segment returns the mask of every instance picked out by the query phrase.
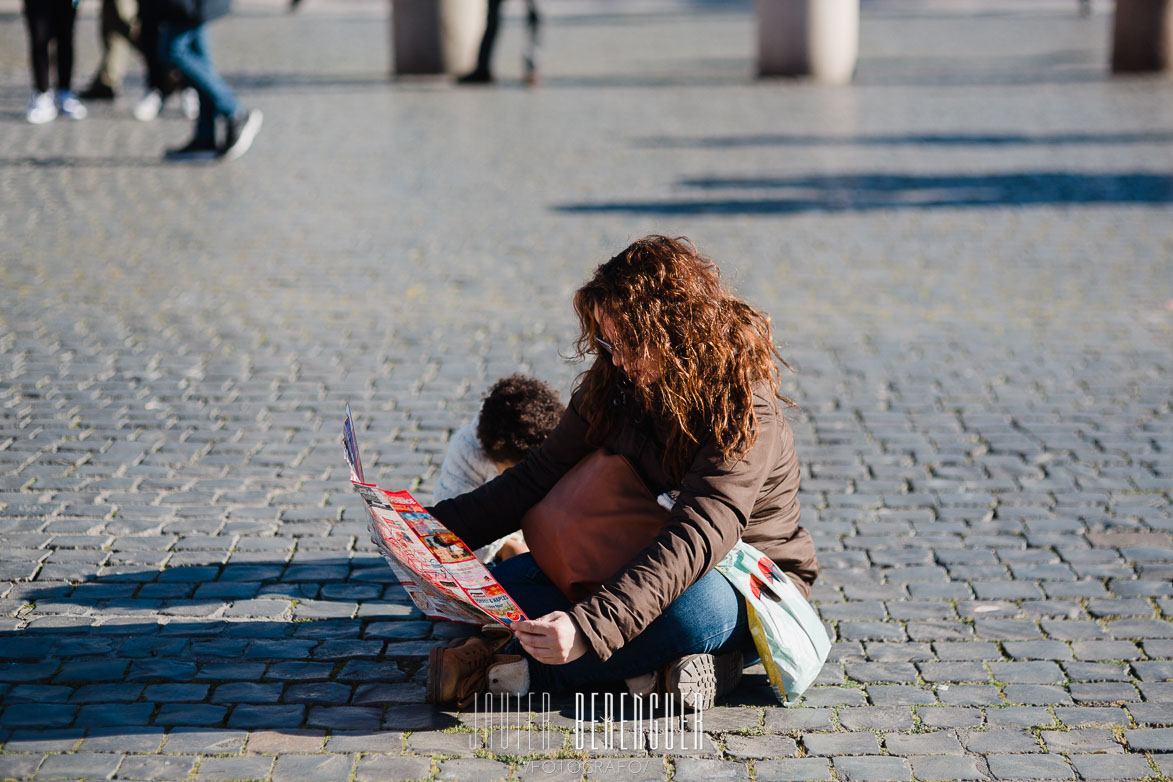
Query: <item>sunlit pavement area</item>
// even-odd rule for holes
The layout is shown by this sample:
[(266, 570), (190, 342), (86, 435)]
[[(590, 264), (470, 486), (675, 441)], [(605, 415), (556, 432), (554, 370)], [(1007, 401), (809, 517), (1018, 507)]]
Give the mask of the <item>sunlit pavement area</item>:
[[(1173, 81), (1108, 76), (1111, 4), (1083, 18), (1071, 2), (864, 2), (860, 64), (852, 87), (756, 79), (751, 3), (547, 1), (540, 87), (521, 86), (522, 3), (507, 4), (494, 88), (457, 88), (444, 79), (391, 80), (387, 3), (306, 0), (294, 15), (276, 0), (247, 0), (211, 29), (216, 62), (245, 103), (265, 111), (265, 125), (247, 157), (221, 165), (165, 165), (160, 155), (192, 132), (174, 105), (152, 124), (129, 116), (142, 88), (138, 63), (114, 104), (92, 104), (86, 121), (25, 124), (30, 75), (19, 5), (3, 0), (0, 24), (0, 779), (270, 780), (493, 779), (1141, 779), (1173, 776)], [(368, 540), (361, 500), (351, 491), (338, 439), (344, 402), (354, 409), (369, 477), (427, 500), (450, 433), (471, 417), (494, 379), (519, 370), (553, 382), (566, 396), (581, 365), (566, 361), (576, 329), (569, 298), (599, 262), (649, 232), (688, 236), (724, 268), (729, 285), (774, 317), (803, 470), (803, 514), (824, 568), (812, 597), (835, 643), (821, 677), (796, 708), (778, 705), (759, 666), (705, 718), (701, 747), (575, 751), (572, 701), (556, 700), (547, 714), (555, 739), (535, 751), (423, 703), (427, 652), (456, 631), (415, 611)], [(97, 0), (82, 0), (75, 85), (85, 87), (97, 58)]]

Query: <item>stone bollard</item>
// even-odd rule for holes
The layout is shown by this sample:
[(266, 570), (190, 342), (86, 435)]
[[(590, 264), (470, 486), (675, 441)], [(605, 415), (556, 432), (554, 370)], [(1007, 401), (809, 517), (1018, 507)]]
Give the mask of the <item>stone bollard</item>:
[(851, 82), (858, 56), (860, 13), (860, 0), (756, 0), (758, 32), (758, 71), (760, 76), (809, 76), (818, 81), (839, 84)]
[(1111, 68), (1114, 73), (1147, 72), (1173, 72), (1173, 0), (1116, 0)]
[(478, 49), (485, 27), (487, 0), (391, 0), (392, 7), (391, 26), (393, 58), (393, 75), (437, 74), (461, 74), (471, 71), (475, 67)]

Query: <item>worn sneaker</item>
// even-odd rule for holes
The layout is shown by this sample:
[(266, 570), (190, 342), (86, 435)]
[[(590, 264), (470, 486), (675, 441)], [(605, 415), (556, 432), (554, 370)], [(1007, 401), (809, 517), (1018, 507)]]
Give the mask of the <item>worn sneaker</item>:
[(165, 159), (169, 161), (188, 161), (215, 160), (219, 153), (214, 141), (204, 141), (194, 138), (182, 147), (166, 150)]
[(141, 99), (136, 102), (132, 110), (133, 115), (138, 121), (148, 122), (157, 118), (162, 108), (164, 100), (161, 92), (157, 90), (151, 89), (146, 92)]
[(34, 124), (42, 124), (50, 122), (58, 116), (58, 110), (52, 96), (49, 92), (34, 93), (25, 114), (27, 122)]
[(194, 120), (199, 116), (200, 104), (198, 92), (193, 87), (189, 87), (182, 90), (180, 94), (180, 102), (181, 110), (186, 118)]
[(253, 109), (245, 111), (241, 111), (227, 120), (225, 142), (220, 154), (224, 160), (235, 160), (247, 152), (260, 129), (263, 121), (263, 116), (260, 110)]
[(730, 692), (739, 684), (742, 677), (744, 662), (742, 651), (735, 651), (719, 655), (705, 654), (690, 655), (677, 659), (664, 670), (663, 679), (666, 694), (679, 697), (682, 703), (689, 708), (703, 710), (712, 707), (716, 699)]
[(72, 90), (57, 90), (57, 101), (60, 114), (70, 119), (79, 120), (83, 119), (87, 116), (88, 112), (84, 104), (80, 101)]

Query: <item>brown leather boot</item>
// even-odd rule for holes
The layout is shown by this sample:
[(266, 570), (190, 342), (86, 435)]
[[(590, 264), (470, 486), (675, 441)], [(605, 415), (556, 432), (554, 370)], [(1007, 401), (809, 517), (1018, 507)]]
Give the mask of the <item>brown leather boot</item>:
[(519, 656), (495, 654), (509, 638), (508, 634), (488, 637), (476, 636), (455, 640), (445, 647), (436, 647), (430, 650), (426, 689), (426, 700), (435, 705), (455, 704), (462, 709), (472, 702), (476, 696), (487, 691), (489, 686), (488, 671), (490, 666), (504, 662), (514, 662)]

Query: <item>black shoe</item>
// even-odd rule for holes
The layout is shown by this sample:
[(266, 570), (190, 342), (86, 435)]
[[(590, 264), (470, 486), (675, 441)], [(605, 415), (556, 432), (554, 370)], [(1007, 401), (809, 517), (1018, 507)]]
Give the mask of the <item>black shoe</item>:
[(98, 81), (94, 81), (85, 90), (80, 93), (79, 97), (84, 100), (93, 101), (114, 100), (116, 96), (115, 90), (105, 83)]
[(462, 76), (457, 79), (457, 84), (468, 85), (473, 85), (490, 84), (494, 81), (490, 71), (475, 70)]
[(199, 140), (194, 138), (182, 147), (166, 150), (164, 158), (169, 161), (181, 161), (214, 160), (220, 155), (215, 143)]
[(240, 111), (234, 116), (227, 119), (225, 143), (219, 154), (226, 160), (233, 160), (239, 158), (247, 152), (260, 129), (263, 121), (263, 116), (260, 110), (253, 109), (245, 111)]

